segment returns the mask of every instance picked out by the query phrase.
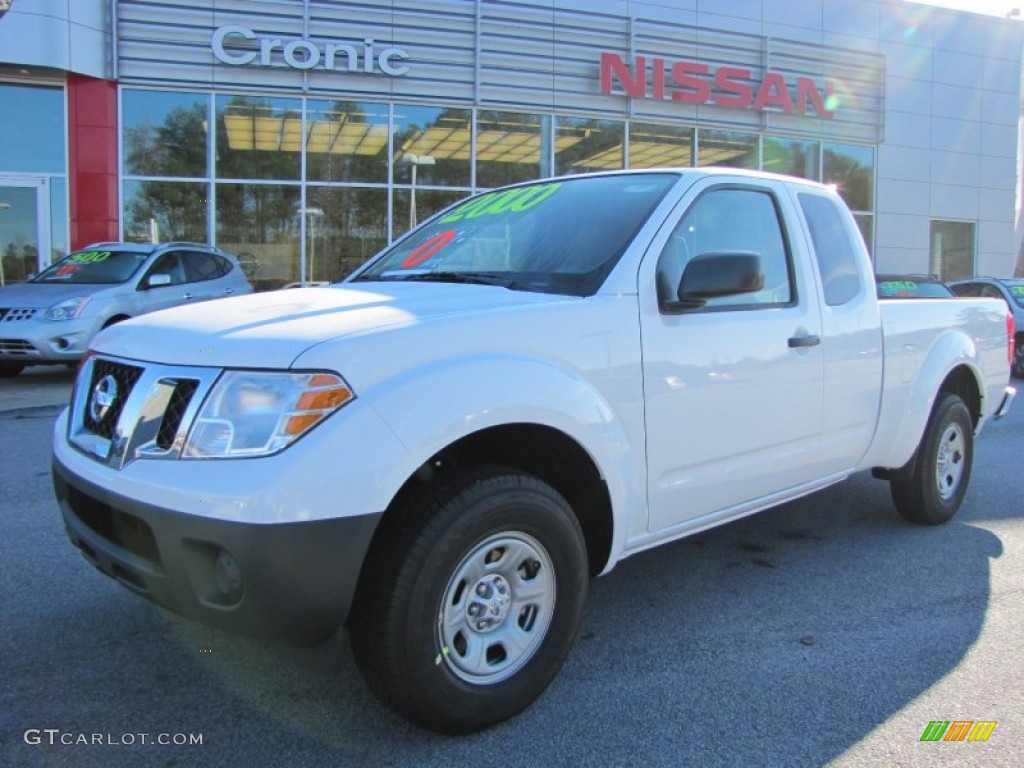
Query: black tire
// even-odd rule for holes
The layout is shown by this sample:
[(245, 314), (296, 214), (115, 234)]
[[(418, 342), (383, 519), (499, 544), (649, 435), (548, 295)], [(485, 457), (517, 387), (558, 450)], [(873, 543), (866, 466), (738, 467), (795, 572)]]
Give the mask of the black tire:
[(0, 362), (0, 378), (11, 378), (19, 375), (24, 370), (25, 366), (21, 364), (17, 363)]
[(891, 496), (900, 514), (908, 521), (919, 524), (938, 525), (949, 521), (960, 508), (969, 484), (974, 454), (973, 439), (974, 424), (967, 406), (959, 396), (949, 393), (940, 393), (919, 446), (913, 471), (908, 479), (890, 481)]
[(578, 633), (588, 582), (586, 547), (578, 521), (564, 498), (542, 481), (511, 469), (491, 467), (453, 470), (451, 475), (404, 494), (385, 517), (371, 547), (350, 616), (349, 633), (356, 661), (372, 690), (387, 704), (416, 725), (442, 733), (459, 734), (480, 730), (517, 714), (540, 695), (559, 671)]
[(1015, 338), (1015, 352), (1011, 368), (1013, 377), (1024, 378), (1024, 334)]

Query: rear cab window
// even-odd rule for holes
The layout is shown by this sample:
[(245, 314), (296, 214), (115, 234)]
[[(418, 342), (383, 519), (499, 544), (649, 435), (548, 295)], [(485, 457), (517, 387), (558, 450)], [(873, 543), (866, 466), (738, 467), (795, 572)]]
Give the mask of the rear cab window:
[(848, 212), (839, 208), (839, 203), (824, 195), (800, 192), (797, 197), (807, 223), (822, 284), (826, 305), (838, 306), (848, 303), (858, 296), (864, 288), (858, 253), (852, 238), (854, 226), (851, 219), (847, 227)]

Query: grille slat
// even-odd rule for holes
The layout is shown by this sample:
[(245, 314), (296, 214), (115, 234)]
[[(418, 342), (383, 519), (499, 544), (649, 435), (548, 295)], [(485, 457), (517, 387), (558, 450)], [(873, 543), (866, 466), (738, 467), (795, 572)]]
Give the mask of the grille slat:
[[(87, 430), (106, 439), (111, 439), (114, 435), (119, 418), (131, 392), (142, 373), (142, 368), (100, 359), (96, 359), (88, 391), (84, 425)], [(97, 384), (108, 376), (113, 377), (117, 388), (117, 395), (110, 406), (98, 420), (94, 418), (89, 405)]]
[(175, 387), (163, 416), (155, 443), (160, 450), (170, 450), (172, 447), (186, 410), (200, 382), (189, 379), (183, 379), (176, 382)]

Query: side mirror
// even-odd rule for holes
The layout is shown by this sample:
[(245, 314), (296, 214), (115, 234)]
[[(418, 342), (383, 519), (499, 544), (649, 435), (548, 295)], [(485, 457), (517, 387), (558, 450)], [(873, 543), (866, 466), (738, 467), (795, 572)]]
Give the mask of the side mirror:
[(172, 280), (170, 274), (156, 273), (157, 274), (152, 274), (144, 281), (143, 288), (146, 289), (169, 285), (171, 284)]
[(752, 252), (706, 252), (698, 255), (687, 264), (679, 284), (676, 300), (662, 301), (661, 311), (670, 314), (676, 314), (692, 309), (698, 309), (704, 306), (709, 298), (738, 295), (760, 291), (764, 286), (764, 276), (761, 266), (761, 256)]

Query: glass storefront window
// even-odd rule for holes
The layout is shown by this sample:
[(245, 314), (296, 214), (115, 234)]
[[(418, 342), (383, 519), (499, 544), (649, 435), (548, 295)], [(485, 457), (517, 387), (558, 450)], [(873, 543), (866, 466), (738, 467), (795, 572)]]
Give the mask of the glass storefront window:
[(873, 257), (873, 240), (874, 216), (867, 214), (856, 214), (854, 218), (862, 236), (869, 255)]
[(825, 143), (823, 147), (823, 181), (828, 184), (834, 184), (839, 194), (853, 211), (868, 212), (873, 210), (874, 171), (875, 161), (873, 147)]
[(300, 280), (300, 186), (294, 185), (219, 183), (217, 187), (216, 222), (216, 246), (233, 253), (250, 266), (251, 281), (258, 290), (275, 289)]
[(540, 115), (483, 110), (478, 110), (476, 124), (476, 184), (478, 188), (491, 188), (536, 179), (541, 176), (542, 155), (546, 154), (548, 145), (546, 138), (549, 121)]
[(583, 118), (555, 117), (555, 175), (563, 175), (624, 168), (623, 152), (625, 137), (625, 124), (620, 121)]
[[(67, 183), (65, 177), (52, 177), (50, 181), (50, 224), (51, 250), (49, 264), (56, 261), (70, 253), (68, 223), (69, 225)], [(47, 266), (45, 262), (42, 266)]]
[(65, 170), (65, 94), (63, 89), (58, 87), (29, 86), (0, 83), (0, 102), (3, 106), (3, 117), (0, 121), (0, 171), (41, 174), (63, 174)]
[(819, 171), (819, 160), (820, 146), (818, 142), (766, 136), (763, 142), (763, 161), (762, 170), (816, 181), (820, 179)]
[(632, 122), (629, 127), (629, 168), (693, 167), (694, 129), (665, 125)]
[(302, 141), (302, 104), (299, 99), (265, 98), (235, 95), (217, 97), (216, 174), (218, 178), (292, 180), (300, 180)]
[(125, 181), (123, 188), (123, 236), (126, 241), (135, 242), (188, 241), (195, 242), (207, 242), (207, 218), (209, 186), (201, 182), (160, 181)]
[(705, 129), (698, 131), (698, 166), (713, 166), (755, 169), (759, 169), (759, 136), (755, 134)]
[(201, 178), (207, 176), (208, 120), (209, 97), (203, 94), (137, 90), (125, 90), (122, 95), (122, 121), (123, 173), (133, 175)]
[(307, 281), (335, 281), (349, 274), (387, 244), (387, 189), (341, 187), (308, 187), (306, 203), (306, 265), (305, 276)]
[(943, 282), (970, 277), (975, 274), (975, 226), (972, 222), (933, 220), (930, 223), (930, 273), (937, 275)]
[(417, 184), (439, 186), (458, 186), (467, 188), (471, 185), (472, 132), (471, 111), (467, 109), (396, 105), (394, 109), (393, 135), (394, 177), (395, 184), (412, 184), (414, 168)]
[(306, 149), (307, 177), (309, 181), (359, 182), (386, 183), (388, 162), (388, 106), (383, 104), (309, 100), (306, 107)]

